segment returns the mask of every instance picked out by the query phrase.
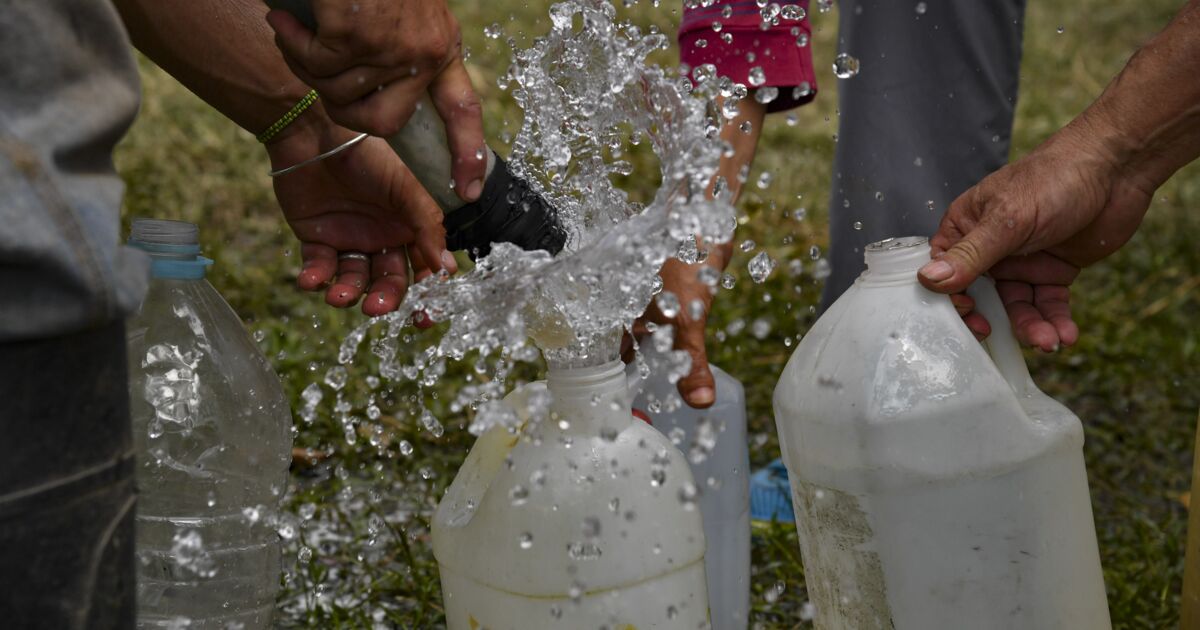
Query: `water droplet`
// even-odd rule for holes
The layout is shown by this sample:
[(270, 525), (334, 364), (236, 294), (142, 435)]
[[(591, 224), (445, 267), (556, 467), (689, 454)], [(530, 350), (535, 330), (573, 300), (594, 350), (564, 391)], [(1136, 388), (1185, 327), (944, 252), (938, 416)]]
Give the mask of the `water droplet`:
[(756, 255), (748, 264), (748, 270), (752, 280), (756, 283), (760, 283), (764, 282), (774, 269), (777, 262), (773, 259), (764, 251)]
[(672, 292), (663, 290), (655, 299), (656, 303), (663, 316), (670, 319), (676, 317), (680, 310), (680, 304), (676, 295)]
[(857, 231), (861, 231), (863, 229), (863, 225), (861, 221), (855, 221), (852, 225), (853, 229)]
[(927, 12), (927, 7), (926, 2), (922, 1), (916, 4), (915, 8), (915, 12), (919, 15), (923, 15)]
[(820, 13), (827, 13), (831, 11), (833, 7), (833, 0), (818, 0), (818, 8)]
[(748, 82), (750, 86), (757, 87), (762, 86), (766, 81), (765, 73), (761, 66), (754, 66), (749, 70), (748, 77)]
[(769, 320), (763, 317), (759, 317), (752, 322), (750, 328), (752, 336), (759, 340), (764, 340), (769, 335), (771, 328), (771, 324)]
[(311, 560), (313, 555), (313, 551), (310, 547), (302, 546), (297, 553), (297, 557), (298, 561), (302, 563), (306, 563)]
[(1057, 34), (1062, 34), (1065, 32), (1065, 28), (1062, 25), (1058, 26), (1056, 30)]
[(420, 418), (422, 426), (436, 438), (440, 438), (444, 433), (444, 427), (436, 417), (426, 408), (422, 413)]
[(325, 384), (335, 390), (341, 390), (345, 385), (348, 379), (348, 373), (345, 367), (340, 365), (336, 365), (328, 369), (325, 375), (324, 380)]
[(770, 588), (764, 592), (764, 598), (767, 602), (772, 604), (776, 602), (781, 595), (786, 591), (786, 584), (782, 581), (778, 581)]
[(583, 519), (581, 528), (584, 537), (590, 539), (598, 537), (601, 531), (601, 522), (596, 516), (590, 516)]
[(833, 65), (834, 74), (840, 79), (847, 79), (853, 77), (858, 74), (860, 66), (858, 59), (846, 53), (840, 53), (835, 58)]
[(696, 502), (699, 496), (699, 492), (695, 485), (691, 483), (686, 483), (680, 487), (678, 494), (678, 499), (686, 511), (692, 511), (696, 509)]
[(523, 532), (519, 537), (519, 541), (518, 541), (520, 549), (525, 550), (530, 549), (533, 544), (533, 538), (532, 534), (528, 532)]
[(773, 179), (773, 175), (768, 171), (763, 171), (765, 172), (761, 173), (757, 180), (756, 185), (759, 189), (765, 189), (769, 187)]
[(803, 20), (806, 16), (806, 11), (802, 6), (795, 4), (787, 4), (782, 6), (780, 13), (781, 17), (787, 20)]
[(739, 246), (740, 251), (744, 252), (748, 252), (756, 248), (756, 243), (750, 239), (745, 239)]
[(414, 450), (413, 446), (409, 441), (405, 440), (400, 440), (398, 447), (399, 451), (402, 455), (406, 457), (411, 456)]
[(778, 96), (779, 90), (775, 87), (760, 87), (755, 92), (755, 101), (760, 104), (768, 104), (775, 100)]
[(764, 5), (760, 3), (761, 8), (760, 13), (761, 22), (765, 25), (770, 26), (780, 15), (781, 9), (778, 3), (772, 2)]
[(498, 23), (494, 23), (489, 26), (484, 28), (484, 32), (485, 36), (491, 39), (498, 39), (502, 35), (503, 31), (501, 25)]
[(733, 275), (728, 273), (724, 273), (721, 277), (721, 286), (726, 289), (733, 289), (736, 284), (736, 279)]
[(519, 506), (525, 504), (529, 496), (529, 492), (527, 488), (522, 485), (518, 484), (510, 488), (509, 496), (512, 506)]

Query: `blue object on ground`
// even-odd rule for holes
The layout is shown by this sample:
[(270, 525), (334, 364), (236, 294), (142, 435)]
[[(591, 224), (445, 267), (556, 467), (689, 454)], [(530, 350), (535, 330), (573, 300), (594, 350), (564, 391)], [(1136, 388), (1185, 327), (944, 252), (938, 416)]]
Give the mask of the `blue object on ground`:
[(774, 521), (791, 523), (795, 521), (787, 470), (781, 459), (776, 459), (752, 475), (750, 482), (750, 506), (751, 518), (756, 521)]

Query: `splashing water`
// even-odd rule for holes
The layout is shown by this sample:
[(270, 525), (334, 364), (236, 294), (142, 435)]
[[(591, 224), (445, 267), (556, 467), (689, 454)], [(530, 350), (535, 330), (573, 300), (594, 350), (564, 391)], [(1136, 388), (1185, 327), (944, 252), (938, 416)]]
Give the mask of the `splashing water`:
[[(499, 398), (511, 360), (536, 360), (537, 352), (526, 340), (530, 336), (553, 366), (591, 366), (616, 357), (621, 329), (628, 329), (662, 285), (656, 273), (667, 258), (677, 255), (689, 262), (704, 256), (695, 243), (698, 235), (706, 245), (729, 240), (735, 225), (733, 209), (725, 199), (710, 200), (704, 193), (715, 174), (724, 147), (718, 137), (722, 117), (710, 98), (720, 92), (721, 81), (712, 75), (696, 77), (696, 84), (647, 62), (647, 55), (668, 45), (666, 35), (616, 20), (616, 9), (606, 0), (569, 0), (550, 7), (551, 31), (518, 53), (505, 79), (525, 117), (514, 141), (512, 167), (556, 207), (568, 235), (568, 245), (558, 257), (499, 244), (470, 271), (452, 278), (434, 277), (414, 286), (397, 312), (363, 324), (346, 338), (338, 358), (343, 364), (352, 361), (370, 329), (380, 328), (369, 348), (380, 360), (380, 374), (389, 381), (407, 380), (431, 387), (444, 372), (446, 360), (461, 360), (474, 351), (482, 358), (497, 355), (491, 381), (472, 389), (479, 403)], [(659, 159), (659, 172), (649, 175), (661, 181), (657, 195), (646, 203), (633, 200), (613, 180), (635, 174), (628, 155), (645, 141)], [(406, 366), (398, 361), (399, 337), (413, 313), (422, 311), (438, 322), (449, 321), (449, 331)], [(486, 419), (491, 406), (482, 405), (470, 429), (475, 434), (509, 418)], [(426, 428), (433, 426), (422, 414)]]

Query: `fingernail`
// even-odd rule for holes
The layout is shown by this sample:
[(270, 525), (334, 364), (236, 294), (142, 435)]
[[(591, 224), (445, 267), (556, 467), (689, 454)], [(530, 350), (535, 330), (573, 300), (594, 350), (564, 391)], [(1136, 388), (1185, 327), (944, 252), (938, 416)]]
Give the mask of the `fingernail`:
[(476, 179), (469, 184), (466, 190), (466, 199), (469, 201), (473, 201), (479, 198), (483, 189), (483, 179)]
[(713, 389), (709, 387), (701, 387), (692, 391), (688, 396), (689, 403), (698, 404), (709, 404), (713, 402), (715, 397)]
[(953, 276), (954, 272), (953, 267), (947, 262), (941, 260), (937, 260), (929, 263), (920, 269), (919, 274), (932, 282), (939, 283), (949, 279)]
[(441, 257), (441, 261), (443, 269), (453, 272), (457, 270), (457, 265), (456, 260), (452, 253), (447, 250), (443, 250)]

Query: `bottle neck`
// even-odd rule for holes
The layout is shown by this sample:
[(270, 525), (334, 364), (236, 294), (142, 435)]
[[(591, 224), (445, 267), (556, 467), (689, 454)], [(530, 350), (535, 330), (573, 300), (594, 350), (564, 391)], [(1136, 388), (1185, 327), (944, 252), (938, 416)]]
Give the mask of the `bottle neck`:
[(598, 401), (605, 402), (612, 401), (627, 395), (627, 386), (624, 367), (620, 360), (613, 360), (598, 366), (574, 368), (549, 368), (547, 375), (547, 386), (554, 396), (555, 400), (570, 404), (582, 402), (589, 404)]
[(859, 278), (859, 282), (866, 286), (883, 286), (913, 283), (917, 282), (917, 272), (922, 266), (930, 261), (931, 251), (927, 237), (900, 237), (881, 241), (868, 245), (865, 252), (865, 258), (867, 269)]
[(553, 368), (548, 371), (547, 387), (552, 397), (551, 408), (553, 415), (567, 423), (564, 427), (565, 433), (584, 434), (594, 434), (608, 431), (619, 432), (631, 423), (631, 404), (624, 367), (620, 359), (598, 366), (575, 368)]
[(196, 280), (203, 279), (208, 266), (212, 265), (213, 261), (200, 255), (200, 247), (198, 241), (198, 228), (193, 224), (177, 221), (146, 219), (139, 219), (134, 221), (132, 231), (128, 244), (147, 253), (151, 259), (151, 274), (154, 279), (173, 279)]

